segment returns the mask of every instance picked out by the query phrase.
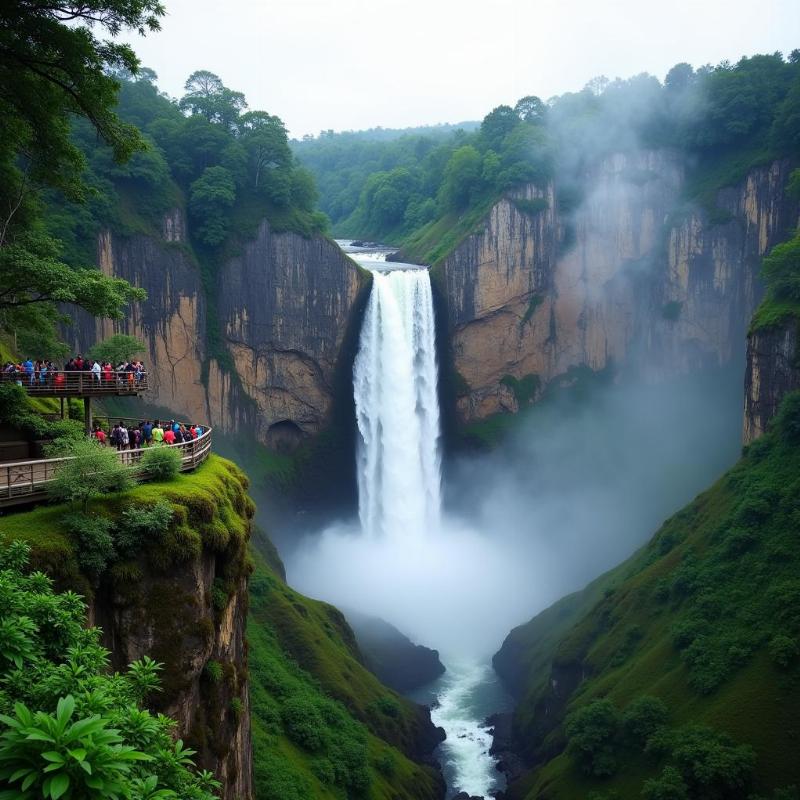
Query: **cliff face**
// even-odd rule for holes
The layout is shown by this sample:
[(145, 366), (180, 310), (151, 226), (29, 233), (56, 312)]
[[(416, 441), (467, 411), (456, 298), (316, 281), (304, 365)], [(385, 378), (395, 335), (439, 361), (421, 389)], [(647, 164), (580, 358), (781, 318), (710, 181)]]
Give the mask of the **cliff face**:
[[(222, 607), (215, 590), (215, 580), (220, 581), (220, 566), (214, 553), (205, 552), (164, 575), (147, 570), (134, 591), (125, 589), (97, 595), (92, 604), (93, 622), (104, 630), (104, 644), (111, 650), (114, 668), (120, 669), (146, 654), (165, 665), (162, 675), (163, 692), (153, 698), (155, 709), (177, 719), (177, 734), (198, 753), (198, 762), (214, 772), (223, 785), (222, 798), (240, 800), (252, 797), (252, 763), (245, 635), (247, 612), (247, 580), (243, 575)], [(213, 679), (207, 665), (213, 662), (220, 665), (222, 673), (218, 681)]]
[(800, 388), (800, 321), (792, 317), (780, 325), (752, 332), (748, 338), (745, 383), (745, 405), (743, 439), (746, 444), (761, 436), (776, 413), (784, 395)]
[[(273, 234), (265, 221), (254, 240), (246, 245), (242, 254), (226, 262), (220, 276), (218, 306), (226, 346), (233, 359), (241, 392), (256, 406), (251, 415), (258, 439), (276, 448), (290, 447), (296, 438), (319, 431), (330, 410), (333, 394), (333, 376), (349, 316), (359, 290), (359, 274), (353, 263), (335, 245), (320, 237), (307, 240), (292, 234)], [(231, 379), (214, 369), (210, 375), (209, 395), (215, 408), (223, 410), (233, 389)], [(241, 427), (234, 418), (232, 428)]]
[[(338, 354), (360, 285), (358, 268), (331, 242), (321, 237), (306, 239), (293, 233), (274, 233), (267, 222), (262, 222), (254, 239), (220, 267), (211, 301), (205, 296), (199, 267), (188, 246), (184, 214), (177, 208), (165, 216), (161, 235), (118, 236), (107, 230), (98, 240), (98, 264), (105, 273), (116, 275), (148, 290), (148, 301), (134, 308), (123, 322), (97, 321), (81, 315), (74, 330), (75, 346), (81, 350), (117, 331), (142, 338), (148, 347), (144, 359), (152, 374), (148, 402), (192, 419), (205, 420), (231, 434), (243, 433), (277, 449), (292, 449), (303, 436), (317, 433), (327, 421), (333, 398), (333, 376)], [(212, 333), (220, 339), (211, 353), (208, 342)]]
[(492, 209), (482, 230), (471, 236), (437, 267), (446, 295), (454, 365), (462, 379), (458, 410), (463, 422), (481, 418), (500, 410), (516, 410), (523, 399), (512, 391), (516, 380), (534, 381), (540, 389), (575, 365), (600, 370), (612, 365), (637, 371), (652, 379), (688, 372), (708, 364), (727, 364), (742, 353), (746, 327), (760, 295), (757, 277), (761, 255), (784, 238), (797, 220), (797, 204), (786, 199), (784, 190), (790, 169), (786, 161), (753, 170), (739, 186), (719, 191), (713, 221), (704, 211), (680, 208), (686, 168), (679, 156), (664, 150), (612, 156), (586, 172), (582, 202), (571, 214), (558, 212), (559, 185), (540, 191), (528, 188), (525, 197), (544, 196), (548, 207), (528, 214), (516, 208), (513, 200), (503, 199)]

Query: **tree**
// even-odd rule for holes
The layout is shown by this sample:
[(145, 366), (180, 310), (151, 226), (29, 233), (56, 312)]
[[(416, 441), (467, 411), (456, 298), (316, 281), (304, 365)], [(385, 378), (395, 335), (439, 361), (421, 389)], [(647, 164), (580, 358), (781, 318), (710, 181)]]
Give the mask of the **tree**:
[(228, 225), (228, 214), (236, 199), (236, 188), (234, 179), (228, 170), (220, 166), (208, 167), (191, 186), (189, 208), (190, 212), (198, 223), (197, 236), (200, 241), (209, 246), (216, 246), (222, 243), (227, 235)]
[(125, 29), (133, 29), (141, 33), (158, 30), (164, 7), (158, 0), (94, 0), (84, 3), (61, 0), (43, 3), (38, 0), (7, 0), (0, 10), (0, 135), (6, 151), (21, 154), (29, 166), (31, 178), (46, 184), (58, 185), (74, 194), (82, 194), (79, 178), (82, 156), (69, 139), (69, 119), (73, 114), (88, 119), (102, 139), (112, 147), (116, 158), (122, 161), (144, 145), (134, 126), (121, 122), (114, 110), (119, 83), (110, 73), (121, 68), (135, 75), (140, 63), (129, 45), (97, 38), (96, 33), (103, 32), (115, 36)]
[(541, 99), (535, 96), (525, 96), (518, 101), (514, 107), (514, 112), (522, 121), (534, 124), (543, 124), (546, 118), (547, 106)]
[(129, 468), (121, 462), (115, 450), (104, 447), (95, 441), (87, 438), (76, 441), (71, 441), (63, 445), (58, 444), (51, 448), (51, 457), (65, 457), (69, 458), (57, 467), (54, 478), (47, 486), (48, 495), (55, 501), (80, 505), (84, 515), (88, 512), (89, 502), (94, 498), (107, 494), (125, 491), (132, 487), (135, 481)]
[(103, 362), (109, 362), (115, 365), (124, 361), (128, 361), (135, 355), (144, 352), (146, 344), (136, 337), (123, 334), (115, 334), (94, 345), (89, 351), (89, 357)]
[(186, 93), (179, 103), (179, 107), (193, 115), (201, 115), (209, 122), (219, 123), (226, 129), (231, 130), (235, 127), (242, 111), (248, 107), (243, 93), (227, 89), (217, 75), (205, 70), (200, 70), (191, 74), (185, 84)]
[(445, 210), (460, 210), (468, 206), (471, 198), (481, 186), (482, 160), (480, 155), (476, 148), (471, 145), (466, 145), (454, 151), (444, 170), (444, 175), (439, 194), (440, 202)]
[(8, 311), (36, 304), (46, 304), (52, 308), (61, 303), (77, 305), (96, 317), (120, 318), (127, 303), (146, 298), (144, 290), (132, 286), (124, 280), (109, 277), (95, 269), (73, 269), (59, 260), (60, 246), (55, 240), (39, 231), (30, 231), (21, 234), (0, 248), (0, 319), (6, 323), (11, 317), (4, 316)]
[(620, 724), (620, 713), (609, 699), (595, 700), (571, 713), (566, 719), (565, 730), (568, 741), (568, 750), (576, 759), (586, 774), (597, 776), (606, 776), (614, 774), (617, 770), (616, 747)]
[(292, 157), (285, 126), (280, 118), (261, 111), (254, 111), (243, 114), (240, 120), (241, 139), (248, 152), (254, 173), (254, 184), (257, 189), (261, 182), (262, 173), (268, 169), (286, 168), (290, 166)]
[(492, 149), (499, 152), (505, 138), (516, 126), (520, 120), (514, 109), (507, 105), (500, 105), (491, 111), (483, 120), (480, 127), (481, 138), (485, 149)]
[[(113, 37), (126, 28), (143, 32), (157, 30), (164, 10), (159, 0), (94, 0), (84, 3), (55, 0), (44, 4), (35, 0), (10, 0), (0, 7), (0, 327), (20, 332), (21, 316), (14, 311), (32, 304), (48, 305), (52, 313), (58, 303), (75, 304), (98, 316), (118, 317), (127, 303), (145, 296), (122, 281), (85, 269), (72, 271), (60, 261), (58, 245), (41, 231), (36, 193), (43, 187), (55, 187), (72, 199), (84, 199), (87, 191), (82, 176), (85, 159), (71, 137), (71, 119), (85, 119), (119, 162), (147, 146), (135, 127), (120, 120), (115, 110), (119, 84), (115, 72), (137, 73), (139, 62), (129, 45), (97, 38), (104, 33)], [(46, 312), (37, 321), (45, 322)]]

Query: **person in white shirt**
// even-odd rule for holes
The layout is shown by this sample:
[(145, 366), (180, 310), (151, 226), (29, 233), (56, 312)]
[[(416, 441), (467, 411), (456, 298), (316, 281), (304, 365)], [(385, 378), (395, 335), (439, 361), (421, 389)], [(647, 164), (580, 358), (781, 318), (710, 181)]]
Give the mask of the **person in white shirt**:
[(91, 370), (95, 381), (99, 384), (101, 383), (101, 367), (98, 361), (96, 359), (93, 363)]

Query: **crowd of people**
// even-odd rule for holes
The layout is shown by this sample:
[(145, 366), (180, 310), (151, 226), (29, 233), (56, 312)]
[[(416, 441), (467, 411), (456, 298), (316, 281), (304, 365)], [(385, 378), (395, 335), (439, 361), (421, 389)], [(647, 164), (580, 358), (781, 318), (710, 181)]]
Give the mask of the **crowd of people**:
[(20, 385), (26, 383), (31, 386), (56, 386), (68, 383), (70, 379), (69, 373), (91, 373), (93, 383), (99, 386), (121, 385), (126, 383), (138, 385), (146, 373), (143, 362), (137, 359), (125, 360), (115, 366), (110, 362), (84, 357), (80, 355), (69, 359), (61, 369), (55, 367), (52, 361), (26, 359), (21, 362), (7, 361), (3, 368), (3, 374), (13, 376)]
[(192, 424), (184, 424), (171, 420), (163, 425), (157, 418), (154, 422), (148, 420), (135, 423), (131, 420), (127, 425), (122, 419), (107, 431), (99, 422), (95, 422), (92, 435), (99, 443), (114, 447), (118, 450), (135, 450), (152, 446), (177, 444), (196, 440), (204, 434), (203, 426)]

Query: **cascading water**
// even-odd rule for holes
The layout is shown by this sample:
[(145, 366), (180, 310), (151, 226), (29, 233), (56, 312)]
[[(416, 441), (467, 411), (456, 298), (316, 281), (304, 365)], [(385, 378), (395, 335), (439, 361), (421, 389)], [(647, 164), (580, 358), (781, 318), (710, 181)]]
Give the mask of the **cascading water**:
[[(363, 537), (386, 541), (387, 553), (404, 549), (424, 554), (433, 562), (433, 552), (442, 545), (440, 432), (434, 314), (430, 279), (427, 269), (393, 269), (372, 264), (373, 285), (361, 332), (360, 345), (354, 367), (354, 396), (359, 436), (357, 458), (360, 521)], [(449, 662), (448, 673), (418, 699), (433, 703), (432, 720), (445, 729), (448, 737), (441, 749), (441, 761), (452, 797), (459, 790), (484, 797), (499, 784), (495, 760), (489, 753), (491, 734), (483, 719), (493, 708), (486, 705), (485, 686), (492, 684), (491, 669), (481, 662)]]
[(373, 271), (373, 285), (362, 329), (360, 345), (354, 368), (354, 394), (359, 436), (357, 460), (360, 522), (365, 536), (407, 537), (434, 532), (439, 527), (441, 474), (434, 315), (430, 281), (427, 269)]

